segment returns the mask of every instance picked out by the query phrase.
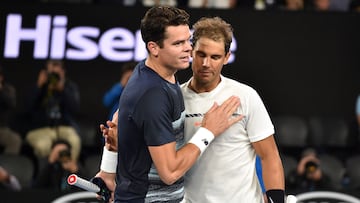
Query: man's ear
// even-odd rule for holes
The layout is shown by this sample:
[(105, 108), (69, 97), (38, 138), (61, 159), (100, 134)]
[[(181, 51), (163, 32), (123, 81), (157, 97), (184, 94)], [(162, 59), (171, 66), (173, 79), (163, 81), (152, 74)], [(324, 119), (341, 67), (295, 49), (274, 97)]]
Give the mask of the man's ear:
[(152, 41), (151, 41), (147, 43), (148, 51), (149, 49), (150, 54), (156, 56), (158, 55), (158, 51), (159, 47), (157, 43)]
[(223, 65), (229, 64), (228, 63), (228, 61), (230, 57), (231, 54), (230, 50), (225, 56), (224, 64)]

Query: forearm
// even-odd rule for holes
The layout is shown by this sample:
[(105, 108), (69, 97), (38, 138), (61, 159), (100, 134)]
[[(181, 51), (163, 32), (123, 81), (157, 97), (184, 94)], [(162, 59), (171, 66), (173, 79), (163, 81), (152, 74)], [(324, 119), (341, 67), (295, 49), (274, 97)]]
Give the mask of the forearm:
[[(168, 151), (164, 148), (175, 148), (175, 143), (170, 143), (159, 147), (149, 147), (149, 150), (153, 157), (156, 157), (154, 161), (159, 174), (163, 182), (170, 185), (175, 182), (185, 174), (197, 160), (200, 154), (200, 148), (193, 144), (188, 144), (183, 147), (177, 151), (171, 156), (171, 153), (165, 152)], [(105, 146), (104, 149), (100, 167), (101, 172), (109, 174), (116, 174), (117, 156), (117, 152), (110, 151)], [(158, 148), (162, 148), (161, 150)]]
[(273, 158), (268, 160), (264, 160), (262, 161), (263, 167), (263, 178), (266, 190), (279, 189), (285, 190), (285, 181), (283, 168), (280, 157), (278, 158)]
[(180, 149), (176, 151), (176, 143), (172, 142), (164, 145), (153, 147), (149, 147), (149, 151), (157, 169), (161, 179), (167, 184), (172, 184), (185, 174), (186, 171), (190, 169), (197, 160), (201, 153), (205, 151), (207, 147), (211, 142), (214, 138), (213, 133), (208, 130), (204, 128), (199, 128), (187, 144)]
[(175, 182), (184, 175), (186, 171), (190, 169), (192, 165), (196, 162), (200, 154), (200, 149), (193, 144), (187, 144), (179, 150), (175, 152), (170, 152), (169, 148), (175, 149), (175, 143), (171, 143), (158, 147), (149, 147), (150, 152), (160, 177), (163, 182), (169, 185), (173, 184)]

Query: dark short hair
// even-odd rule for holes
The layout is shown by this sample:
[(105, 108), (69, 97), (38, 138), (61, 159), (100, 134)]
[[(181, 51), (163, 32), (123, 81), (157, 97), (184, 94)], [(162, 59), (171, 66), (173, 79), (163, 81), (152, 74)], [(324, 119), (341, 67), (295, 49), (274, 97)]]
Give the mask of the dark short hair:
[(189, 19), (190, 15), (186, 11), (179, 8), (167, 6), (156, 6), (149, 9), (141, 21), (140, 27), (142, 38), (146, 45), (150, 41), (156, 42), (161, 47), (163, 46), (163, 42), (166, 37), (165, 34), (165, 30), (168, 26), (189, 25)]

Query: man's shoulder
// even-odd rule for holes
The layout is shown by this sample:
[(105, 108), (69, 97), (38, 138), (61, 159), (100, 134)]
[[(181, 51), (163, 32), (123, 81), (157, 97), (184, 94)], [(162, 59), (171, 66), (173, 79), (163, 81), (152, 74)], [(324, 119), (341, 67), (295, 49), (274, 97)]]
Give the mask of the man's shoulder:
[(191, 79), (185, 82), (180, 84), (180, 88), (183, 89), (187, 86)]
[(237, 88), (239, 88), (243, 90), (251, 91), (255, 91), (255, 89), (248, 84), (245, 83), (245, 82), (234, 79), (228, 77), (222, 76), (222, 81), (224, 82), (225, 86), (235, 88), (239, 89)]

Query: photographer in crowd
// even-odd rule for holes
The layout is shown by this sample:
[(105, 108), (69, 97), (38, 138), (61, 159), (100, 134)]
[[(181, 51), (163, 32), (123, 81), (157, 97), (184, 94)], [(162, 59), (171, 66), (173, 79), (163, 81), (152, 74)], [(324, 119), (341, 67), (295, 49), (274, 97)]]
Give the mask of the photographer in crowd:
[(57, 60), (48, 60), (44, 69), (41, 70), (38, 77), (36, 86), (29, 96), (30, 101), (27, 102), (28, 108), (28, 116), (29, 130), (26, 136), (26, 140), (33, 149), (34, 153), (40, 162), (45, 159), (50, 153), (51, 147), (54, 142), (59, 139), (66, 140), (71, 146), (72, 159), (77, 160), (79, 156), (81, 148), (81, 142), (77, 126), (74, 120), (74, 115), (78, 111), (80, 103), (80, 96), (77, 84), (67, 78), (63, 61)]
[(53, 143), (51, 147), (51, 151), (48, 157), (47, 164), (40, 171), (34, 183), (34, 187), (39, 188), (48, 188), (53, 189), (57, 191), (67, 191), (74, 188), (70, 186), (67, 182), (67, 177), (71, 174), (76, 174), (82, 177), (86, 177), (84, 170), (80, 164), (76, 160), (72, 159), (71, 154), (71, 145), (67, 142), (63, 140), (58, 140)]
[(287, 178), (287, 185), (286, 187), (288, 191), (297, 192), (297, 193), (304, 192), (314, 191), (325, 190), (331, 189), (331, 180), (329, 176), (324, 173), (321, 167), (321, 162), (317, 155), (317, 151), (311, 148), (303, 150), (301, 158), (298, 163), (297, 167), (294, 171), (290, 172), (289, 176)]

